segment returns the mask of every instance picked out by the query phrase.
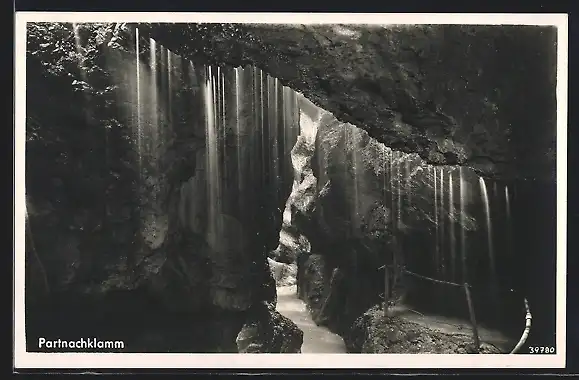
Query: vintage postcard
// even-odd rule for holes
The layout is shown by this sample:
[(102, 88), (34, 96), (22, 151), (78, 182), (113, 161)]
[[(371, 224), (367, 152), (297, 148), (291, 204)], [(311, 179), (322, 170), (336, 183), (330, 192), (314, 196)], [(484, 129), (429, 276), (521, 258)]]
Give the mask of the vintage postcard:
[(15, 141), (15, 368), (234, 368), (561, 368), (565, 366), (566, 240), (567, 15), (558, 14), (121, 13), (16, 12)]

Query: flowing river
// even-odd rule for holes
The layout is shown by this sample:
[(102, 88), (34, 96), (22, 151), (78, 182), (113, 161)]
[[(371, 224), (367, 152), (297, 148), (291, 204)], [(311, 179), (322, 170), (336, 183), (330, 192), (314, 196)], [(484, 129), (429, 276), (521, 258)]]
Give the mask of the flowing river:
[(304, 334), (303, 338), (302, 353), (346, 353), (346, 348), (342, 338), (338, 335), (331, 332), (326, 328), (315, 324), (303, 301), (297, 298), (296, 286), (284, 286), (277, 288), (277, 311), (291, 320), (302, 330)]

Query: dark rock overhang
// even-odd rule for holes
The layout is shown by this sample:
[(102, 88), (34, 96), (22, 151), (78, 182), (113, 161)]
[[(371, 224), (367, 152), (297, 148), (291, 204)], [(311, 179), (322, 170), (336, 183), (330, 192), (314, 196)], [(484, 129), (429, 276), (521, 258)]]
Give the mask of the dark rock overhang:
[(175, 53), (198, 62), (229, 66), (254, 65), (276, 77), (284, 84), (302, 93), (317, 105), (331, 112), (339, 119), (364, 129), (373, 137), (396, 150), (418, 153), (427, 163), (470, 166), (483, 176), (531, 179), (554, 179), (556, 116), (556, 29), (552, 27), (514, 26), (471, 26), (449, 25), (408, 26), (224, 24), (157, 24), (139, 24), (141, 35), (150, 36)]

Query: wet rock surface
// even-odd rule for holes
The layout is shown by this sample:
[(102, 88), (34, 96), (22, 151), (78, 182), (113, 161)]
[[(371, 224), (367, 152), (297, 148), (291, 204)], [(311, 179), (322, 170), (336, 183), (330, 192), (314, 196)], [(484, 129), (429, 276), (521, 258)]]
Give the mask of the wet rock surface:
[(553, 178), (556, 109), (555, 96), (556, 33), (554, 28), (510, 26), (469, 26), (447, 25), (420, 26), (310, 25), (186, 24), (149, 24), (138, 26), (175, 51), (210, 62), (220, 62), (234, 66), (251, 63), (267, 71), (343, 121), (351, 123), (365, 130), (374, 138), (397, 150), (417, 154), (431, 164), (460, 164), (470, 166), (487, 176), (503, 176), (511, 178)]
[(295, 323), (275, 310), (275, 306), (270, 303), (256, 306), (249, 314), (249, 319), (243, 326), (236, 339), (239, 353), (300, 353), (303, 340), (303, 331), (299, 329)]
[[(455, 167), (432, 167), (416, 156), (390, 150), (372, 138), (364, 131), (322, 112), (317, 119), (315, 140), (309, 142), (309, 149), (293, 150), (293, 161), (301, 163), (296, 172), (297, 182), (288, 201), (293, 229), (310, 242), (307, 249), (297, 249), (297, 284), (299, 298), (305, 301), (316, 323), (346, 336), (357, 318), (374, 305), (382, 305), (385, 289), (384, 266), (396, 264), (415, 274), (458, 284), (466, 280), (471, 286), (478, 320), (501, 328), (508, 335), (519, 334), (523, 322), (522, 301), (524, 296), (547, 300), (520, 269), (527, 253), (546, 260), (549, 255), (537, 248), (514, 253), (509, 249), (508, 224), (514, 222), (504, 205), (515, 198), (505, 198), (505, 189), (522, 188), (512, 183), (482, 182), (473, 170)], [(423, 313), (435, 315), (452, 315), (468, 321), (469, 317), (463, 287), (436, 282), (406, 274), (389, 280), (390, 302), (417, 308)], [(485, 199), (492, 205), (493, 225), (492, 253), (489, 248), (488, 222), (485, 218)], [(544, 323), (553, 318), (538, 309)], [(538, 274), (530, 264), (523, 264), (526, 269)], [(552, 273), (543, 272), (542, 278), (554, 278)], [(537, 210), (536, 217), (547, 215)], [(488, 198), (482, 196), (486, 190)]]
[[(423, 274), (473, 284), (480, 314), (503, 310), (520, 332), (522, 294), (529, 297), (537, 328), (530, 340), (543, 346), (553, 338), (554, 316), (543, 310), (554, 310), (554, 287), (536, 290), (554, 276), (554, 153), (554, 106), (553, 79), (553, 31), (534, 28), (393, 27), (381, 28), (330, 26), (140, 25), (141, 37), (152, 32), (159, 46), (142, 37), (137, 64), (133, 29), (120, 25), (82, 26), (75, 31), (69, 24), (35, 24), (28, 29), (27, 74), (27, 189), (26, 300), (29, 349), (35, 350), (36, 337), (93, 334), (127, 341), (125, 352), (299, 352), (302, 336), (295, 325), (275, 312), (277, 272), (271, 271), (267, 256), (287, 266), (297, 261), (297, 290), (317, 322), (346, 337), (354, 326), (352, 350), (378, 351), (412, 349), (412, 325), (392, 321), (393, 336), (382, 337), (367, 319), (355, 321), (369, 308), (380, 303), (384, 293), (384, 264), (392, 265), (395, 259)], [(488, 284), (489, 252), (478, 172), (492, 178), (486, 188), (493, 200), (494, 240), (503, 247), (495, 249), (502, 288), (518, 290), (507, 297), (497, 297)], [(397, 296), (436, 312), (441, 305), (454, 304), (465, 317), (464, 295), (414, 280), (401, 287), (415, 290)], [(427, 351), (466, 352), (461, 342), (438, 348), (434, 331), (418, 336)], [(223, 153), (206, 156), (207, 115), (214, 116), (215, 145)], [(280, 79), (275, 80), (254, 67), (208, 69), (200, 63), (253, 64)], [(284, 113), (269, 105), (284, 103), (284, 99), (302, 110), (298, 126), (297, 108)], [(219, 188), (220, 210), (214, 210), (216, 189), (212, 174), (226, 184)], [(302, 92), (309, 101), (290, 97), (282, 83)], [(468, 258), (465, 269), (457, 246), (463, 237)], [(496, 233), (513, 228), (515, 234), (511, 242)], [(475, 169), (446, 166), (435, 169), (424, 164), (461, 164)], [(208, 228), (209, 220), (221, 227), (220, 234)], [(288, 126), (281, 135), (278, 120)], [(175, 52), (196, 63), (177, 58)]]
[(275, 280), (276, 287), (284, 286), (288, 286), (295, 285), (296, 279), (297, 269), (297, 265), (294, 263), (290, 264), (282, 263), (276, 261), (268, 258), (268, 262), (270, 267), (271, 272)]
[(449, 334), (395, 317), (386, 319), (380, 309), (376, 307), (369, 310), (356, 320), (345, 340), (348, 352), (355, 353), (378, 353), (401, 354), (415, 353), (428, 354), (473, 354), (477, 353), (488, 354), (498, 354), (505, 352), (491, 344), (483, 342), (478, 353), (474, 346), (472, 336), (465, 332), (461, 334)]
[[(267, 253), (276, 248), (281, 224), (281, 212), (293, 180), (288, 156), (297, 136), (297, 108), (288, 106), (292, 94), (265, 74), (251, 68), (242, 73), (216, 70), (178, 57), (163, 46), (140, 41), (138, 64), (135, 43), (121, 44), (113, 38), (114, 25), (86, 24), (75, 29), (72, 24), (29, 24), (27, 71), (27, 231), (26, 298), (29, 349), (35, 350), (37, 336), (83, 336), (88, 333), (126, 339), (126, 352), (237, 352), (235, 339), (254, 304), (276, 301), (275, 281), (267, 261)], [(281, 317), (268, 317), (270, 330), (285, 322)], [(210, 80), (215, 86), (215, 94), (201, 90)], [(267, 100), (279, 96), (277, 108)], [(285, 349), (281, 342), (268, 350)], [(208, 228), (212, 223), (219, 226), (218, 230)]]

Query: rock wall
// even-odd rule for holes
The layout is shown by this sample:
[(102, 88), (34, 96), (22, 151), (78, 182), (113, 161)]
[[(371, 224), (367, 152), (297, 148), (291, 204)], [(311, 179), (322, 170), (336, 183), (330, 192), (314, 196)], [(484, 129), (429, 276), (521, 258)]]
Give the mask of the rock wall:
[(472, 354), (476, 353), (489, 354), (500, 354), (506, 351), (491, 344), (483, 342), (478, 352), (474, 348), (471, 335), (467, 333), (451, 334), (433, 329), (395, 317), (385, 319), (379, 307), (373, 307), (357, 319), (349, 333), (345, 338), (348, 352), (361, 353), (376, 353), (399, 354), (417, 353), (438, 354)]
[(260, 333), (252, 339), (266, 352), (292, 352), (301, 348), (301, 330), (275, 312), (275, 284), (267, 260), (267, 253), (277, 246), (282, 210), (293, 180), (289, 159), (299, 129), (295, 95), (268, 75), (251, 67), (237, 70), (204, 66), (181, 58), (154, 41), (134, 34), (134, 30), (115, 31), (114, 25), (29, 24), (27, 72), (27, 200), (26, 305), (28, 350), (35, 350), (38, 336), (67, 339), (90, 334), (101, 339), (123, 339), (126, 352), (237, 352), (242, 349), (236, 342), (239, 333), (258, 323)]
[[(287, 263), (298, 261), (297, 286), (317, 321), (344, 335), (365, 310), (381, 302), (384, 286), (383, 265), (401, 264), (420, 274), (473, 285), (481, 319), (492, 323), (496, 309), (505, 312), (519, 331), (521, 293), (530, 298), (537, 333), (529, 339), (543, 346), (553, 338), (555, 290), (539, 284), (554, 283), (554, 123), (555, 31), (549, 28), (432, 26), (408, 27), (201, 24), (97, 25), (33, 24), (28, 30), (27, 75), (27, 321), (30, 349), (37, 335), (74, 336), (93, 330), (99, 337), (125, 340), (129, 351), (274, 351), (280, 349), (294, 351), (300, 334), (273, 312), (275, 285), (266, 256)], [(391, 283), (395, 297), (430, 310), (464, 316), (463, 294), (404, 277), (406, 284)], [(490, 254), (479, 173), (489, 178), (485, 184), (493, 221), (494, 257)], [(282, 336), (268, 330), (279, 321), (293, 343), (244, 343), (260, 337)], [(284, 85), (303, 92), (305, 98), (295, 99)], [(294, 244), (280, 243), (280, 227)], [(139, 36), (139, 63), (135, 64), (136, 32)], [(457, 310), (441, 310), (441, 305), (456, 304)], [(296, 109), (301, 108), (299, 140)], [(517, 290), (497, 297), (504, 288)]]
[(555, 166), (556, 74), (556, 28), (547, 26), (389, 25), (323, 24), (319, 25), (291, 24), (285, 25), (249, 24), (140, 24), (140, 28), (179, 53), (209, 62), (224, 62), (234, 66), (250, 63), (265, 70), (321, 107), (333, 113), (342, 121), (351, 123), (367, 131), (371, 137), (397, 150), (417, 154), (431, 164), (459, 164), (472, 167), (479, 173), (489, 177), (553, 179)]
[[(398, 265), (411, 272), (393, 280), (391, 271), (388, 284), (391, 303), (407, 305), (422, 312), (468, 320), (469, 316), (462, 287), (431, 282), (413, 274), (458, 284), (466, 282), (472, 287), (477, 319), (482, 324), (495, 327), (517, 338), (524, 326), (523, 297), (527, 297), (534, 306), (540, 324), (531, 340), (554, 339), (554, 307), (547, 311), (540, 305), (551, 304), (555, 292), (547, 294), (536, 284), (537, 279), (554, 284), (555, 272), (552, 266), (539, 271), (532, 260), (544, 262), (554, 259), (554, 251), (545, 250), (547, 244), (554, 246), (552, 210), (534, 208), (527, 213), (530, 219), (515, 215), (515, 210), (530, 206), (531, 187), (537, 196), (541, 186), (520, 183), (483, 180), (470, 169), (450, 166), (432, 167), (415, 155), (392, 151), (357, 127), (339, 121), (329, 113), (319, 109), (312, 117), (316, 138), (309, 141), (301, 136), (292, 154), (297, 181), (289, 198), (290, 220), (295, 232), (308, 240), (307, 249), (296, 249), (298, 294), (308, 305), (316, 323), (325, 325), (347, 338), (356, 320), (371, 307), (383, 304), (385, 285), (384, 265)], [(530, 238), (521, 231), (539, 222), (545, 230), (532, 239), (543, 248), (531, 247), (525, 241)], [(544, 192), (551, 202), (553, 193)], [(485, 192), (488, 205), (488, 215), (485, 206)], [(302, 133), (308, 126), (302, 123)], [(301, 121), (305, 120), (303, 108)]]

